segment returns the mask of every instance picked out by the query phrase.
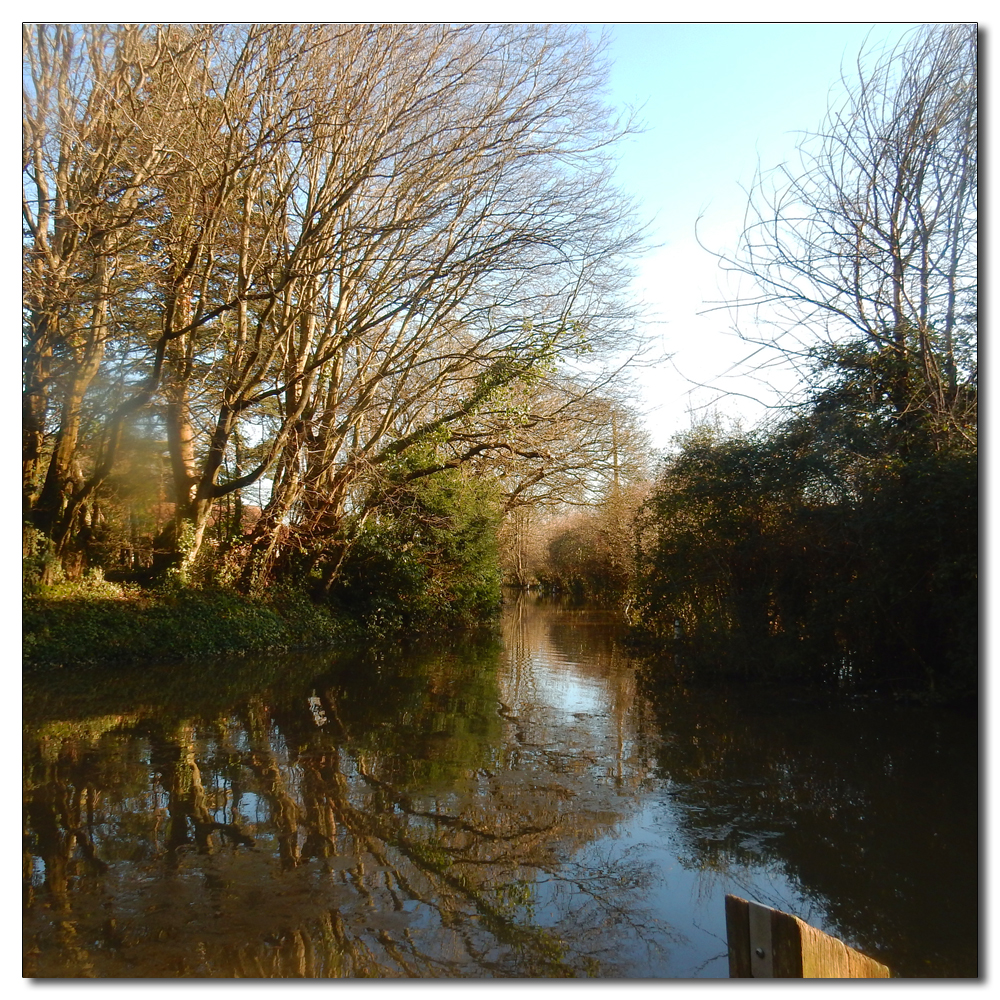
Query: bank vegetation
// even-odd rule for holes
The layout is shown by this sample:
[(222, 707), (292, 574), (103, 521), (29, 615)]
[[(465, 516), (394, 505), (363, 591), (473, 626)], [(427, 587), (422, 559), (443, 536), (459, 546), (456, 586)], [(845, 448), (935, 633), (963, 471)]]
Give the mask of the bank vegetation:
[(978, 690), (977, 28), (952, 23), (916, 28), (892, 53), (859, 55), (821, 127), (800, 144), (801, 161), (758, 176), (737, 250), (717, 256), (752, 291), (730, 303), (741, 334), (799, 372), (801, 391), (765, 425), (747, 432), (710, 420), (680, 435), (657, 464), (621, 373), (642, 352), (627, 263), (643, 246), (632, 206), (612, 185), (613, 144), (633, 127), (602, 104), (603, 51), (571, 26), (254, 25), (30, 26), (25, 27), (23, 516), (27, 602), (51, 651), (76, 617), (66, 595), (98, 592), (127, 616), (142, 602), (216, 601), (225, 650), (243, 626), (259, 648), (360, 632), (371, 639), (489, 620), (500, 605), (501, 583), (617, 604), (674, 675), (820, 682), (868, 690), (968, 697)]
[(612, 435), (603, 418), (622, 394), (617, 375), (640, 350), (626, 284), (641, 238), (631, 203), (612, 186), (611, 150), (633, 125), (617, 118), (600, 97), (607, 71), (601, 45), (573, 26), (400, 24), (26, 24), (23, 51), (23, 421), (22, 488), (26, 585), (29, 591), (92, 578), (149, 589), (166, 585), (228, 591), (259, 602), (277, 587), (296, 587), (337, 614), (365, 616), (377, 629), (488, 615), (499, 603), (497, 528), (518, 509), (598, 492), (614, 463)]

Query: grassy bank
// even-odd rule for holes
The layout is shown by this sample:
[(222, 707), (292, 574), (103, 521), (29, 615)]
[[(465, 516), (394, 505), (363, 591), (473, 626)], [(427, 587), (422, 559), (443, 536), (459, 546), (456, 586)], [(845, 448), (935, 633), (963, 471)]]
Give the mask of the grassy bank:
[(351, 640), (357, 627), (338, 618), (297, 591), (275, 589), (265, 601), (252, 601), (230, 592), (185, 589), (151, 591), (96, 581), (45, 587), (23, 599), (23, 666), (29, 668), (115, 663), (163, 662), (282, 649), (327, 647)]

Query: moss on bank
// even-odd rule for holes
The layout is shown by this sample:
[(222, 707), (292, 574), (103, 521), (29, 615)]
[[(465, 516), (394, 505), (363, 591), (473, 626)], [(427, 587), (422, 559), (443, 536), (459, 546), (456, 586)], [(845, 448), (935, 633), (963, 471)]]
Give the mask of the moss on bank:
[(356, 629), (296, 590), (274, 590), (264, 602), (250, 600), (230, 592), (201, 590), (147, 591), (95, 581), (88, 585), (60, 585), (23, 598), (23, 664), (25, 668), (170, 661), (281, 649), (326, 647), (349, 641)]

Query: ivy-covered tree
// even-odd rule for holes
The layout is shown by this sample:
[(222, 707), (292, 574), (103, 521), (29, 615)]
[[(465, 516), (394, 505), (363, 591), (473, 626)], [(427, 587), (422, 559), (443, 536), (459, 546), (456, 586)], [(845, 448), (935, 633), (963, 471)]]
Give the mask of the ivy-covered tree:
[(862, 683), (876, 687), (965, 695), (976, 692), (977, 536), (977, 363), (975, 354), (977, 285), (977, 31), (975, 25), (945, 24), (918, 28), (901, 47), (873, 63), (862, 53), (857, 75), (819, 133), (803, 140), (801, 171), (783, 167), (759, 180), (751, 195), (750, 219), (737, 254), (723, 263), (755, 281), (761, 294), (748, 304), (763, 308), (777, 337), (767, 342), (801, 367), (803, 394), (799, 409), (771, 429), (724, 438), (693, 434), (665, 464), (640, 521), (639, 611), (645, 627), (678, 651), (679, 661), (702, 671)]
[(451, 469), (413, 479), (407, 478), (417, 459), (410, 455), (375, 487), (380, 496), (372, 497), (363, 524), (354, 528), (335, 575), (324, 584), (319, 576), (313, 583), (318, 594), (361, 624), (368, 636), (402, 630), (419, 632), (446, 622), (480, 625), (493, 619), (501, 606), (498, 530), (502, 512), (500, 495), (493, 481), (473, 476), (466, 469)]

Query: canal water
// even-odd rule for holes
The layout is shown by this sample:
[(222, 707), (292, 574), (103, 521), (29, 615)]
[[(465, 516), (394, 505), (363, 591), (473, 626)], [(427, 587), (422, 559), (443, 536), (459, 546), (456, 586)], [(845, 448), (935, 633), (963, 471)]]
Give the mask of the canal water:
[(726, 978), (724, 894), (731, 893), (788, 911), (862, 949), (904, 978), (978, 976), (978, 752), (976, 715), (901, 705), (863, 705), (756, 690), (703, 690), (664, 684), (658, 666), (630, 656), (615, 615), (527, 598), (511, 603), (495, 639), (443, 641), (434, 648), (284, 656), (118, 672), (50, 673), (27, 680), (24, 695), (24, 975), (35, 977), (537, 977)]

